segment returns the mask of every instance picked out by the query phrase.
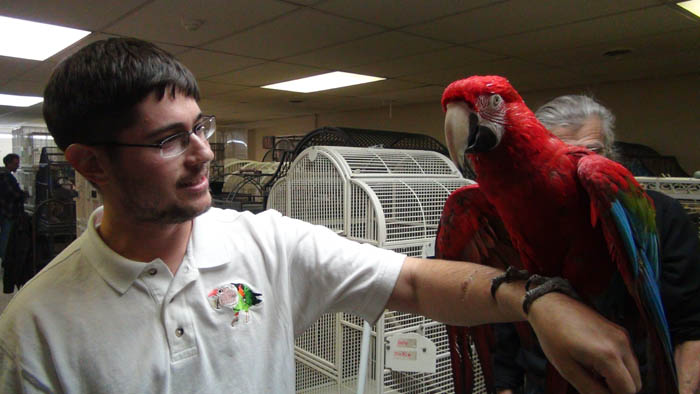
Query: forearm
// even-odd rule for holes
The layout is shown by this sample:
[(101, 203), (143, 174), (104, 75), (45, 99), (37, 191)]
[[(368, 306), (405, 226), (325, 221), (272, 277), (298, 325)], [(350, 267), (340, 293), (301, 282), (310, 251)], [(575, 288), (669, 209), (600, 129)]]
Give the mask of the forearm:
[(472, 326), (487, 323), (525, 320), (526, 317), (522, 309), (522, 302), (525, 294), (524, 282), (504, 283), (498, 289), (495, 300), (490, 296), (491, 279), (503, 272), (490, 267), (470, 263), (439, 260), (427, 260), (407, 258), (396, 286), (387, 306), (392, 309), (419, 314), (448, 324)]
[(501, 272), (493, 268), (467, 263), (407, 258), (387, 306), (392, 309), (420, 314), (449, 324), (470, 326), (493, 322), (528, 320), (540, 341), (544, 353), (565, 379), (572, 383), (579, 392), (606, 392), (605, 384), (614, 392), (627, 393), (637, 392), (641, 387), (641, 378), (626, 332), (620, 327), (606, 320), (586, 306), (562, 294), (550, 293), (537, 299), (531, 306), (527, 317), (522, 309), (525, 290), (522, 281), (499, 286), (495, 301), (490, 294), (491, 280)]
[(679, 390), (680, 394), (692, 394), (700, 390), (700, 341), (687, 341), (676, 346), (674, 356), (677, 369), (679, 385)]

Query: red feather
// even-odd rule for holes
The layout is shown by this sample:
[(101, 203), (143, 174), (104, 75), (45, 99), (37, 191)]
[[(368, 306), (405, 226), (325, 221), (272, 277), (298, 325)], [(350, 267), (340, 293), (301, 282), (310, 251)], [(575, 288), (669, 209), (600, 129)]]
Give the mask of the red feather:
[[(479, 96), (499, 94), (505, 102), (505, 131), (496, 147), (488, 152), (469, 154), (480, 185), (457, 190), (447, 201), (437, 239), (439, 257), (473, 261), (497, 266), (507, 263), (546, 276), (561, 276), (568, 279), (584, 300), (592, 304), (609, 291), (610, 284), (619, 268), (633, 297), (640, 301), (628, 271), (634, 262), (630, 262), (621, 243), (611, 235), (617, 232), (610, 220), (600, 221), (609, 214), (611, 203), (620, 192), (644, 195), (629, 172), (621, 166), (583, 148), (566, 145), (543, 127), (505, 78), (494, 76), (476, 76), (451, 83), (445, 90), (442, 101), (443, 109), (452, 101), (465, 101), (470, 109), (478, 114)], [(659, 392), (674, 392), (673, 383), (665, 385), (664, 377), (656, 377), (662, 383)], [(585, 166), (589, 157), (595, 157), (595, 170)], [(668, 381), (669, 369), (658, 368)], [(589, 184), (584, 188), (582, 175)], [(515, 249), (520, 258), (511, 256)]]

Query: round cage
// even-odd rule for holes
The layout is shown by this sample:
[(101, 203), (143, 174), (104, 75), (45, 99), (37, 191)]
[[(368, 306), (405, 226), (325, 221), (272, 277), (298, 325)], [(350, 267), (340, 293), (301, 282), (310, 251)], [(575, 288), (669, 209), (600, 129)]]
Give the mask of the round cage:
[[(445, 155), (432, 151), (326, 146), (313, 146), (298, 154), (285, 176), (273, 185), (267, 201), (267, 208), (277, 210), (288, 216), (326, 226), (344, 237), (417, 257), (430, 257), (434, 255), (434, 241), (442, 209), (449, 194), (456, 189), (473, 182), (462, 177), (459, 171)], [(445, 393), (453, 392), (452, 380), (446, 332), (443, 325), (424, 317), (387, 310), (372, 330), (369, 367), (365, 375), (367, 392), (391, 392), (414, 393), (434, 392)], [(362, 322), (354, 316), (340, 313), (324, 316), (296, 340), (297, 392), (324, 390), (331, 392), (355, 391), (358, 379)], [(435, 361), (435, 373), (401, 371), (385, 367), (385, 342), (392, 335), (408, 332), (418, 333), (436, 344), (439, 355)]]

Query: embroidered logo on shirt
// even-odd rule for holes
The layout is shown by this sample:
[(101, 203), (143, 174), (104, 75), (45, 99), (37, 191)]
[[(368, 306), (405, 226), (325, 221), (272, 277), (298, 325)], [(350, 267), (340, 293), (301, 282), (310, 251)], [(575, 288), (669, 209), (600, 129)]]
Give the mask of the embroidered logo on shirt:
[(234, 318), (230, 325), (235, 327), (240, 319), (240, 311), (245, 312), (245, 318), (244, 323), (248, 323), (250, 319), (249, 309), (253, 306), (260, 304), (262, 295), (263, 294), (255, 292), (252, 288), (245, 284), (239, 283), (228, 283), (217, 288), (211, 291), (207, 297), (210, 304), (215, 310), (231, 309), (234, 313)]

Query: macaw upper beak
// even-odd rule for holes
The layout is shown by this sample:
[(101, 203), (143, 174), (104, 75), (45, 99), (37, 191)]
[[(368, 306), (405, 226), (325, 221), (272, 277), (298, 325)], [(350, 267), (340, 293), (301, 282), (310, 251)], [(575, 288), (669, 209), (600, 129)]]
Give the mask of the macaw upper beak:
[(445, 137), (449, 153), (452, 160), (463, 173), (465, 166), (465, 156), (468, 136), (469, 118), (470, 111), (466, 103), (462, 101), (456, 101), (447, 103), (445, 117)]

